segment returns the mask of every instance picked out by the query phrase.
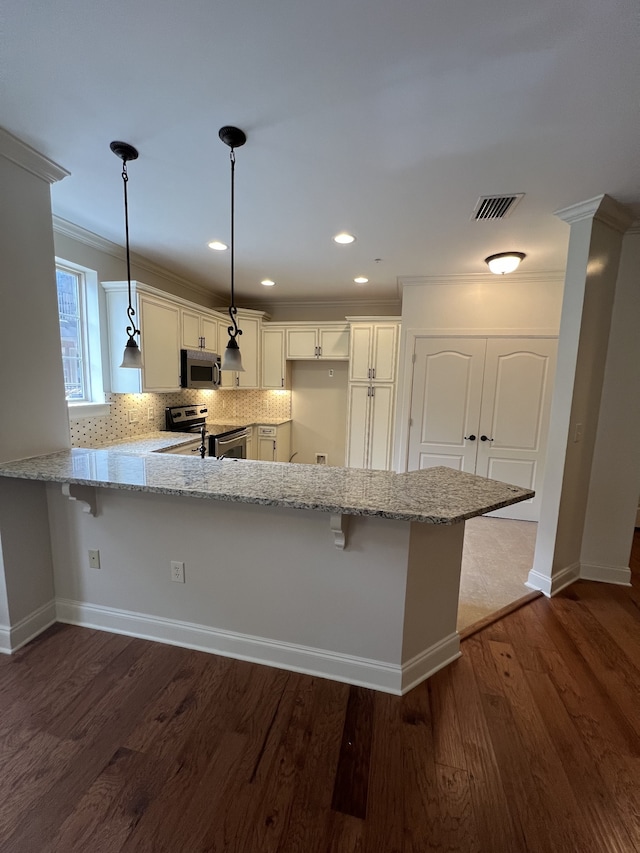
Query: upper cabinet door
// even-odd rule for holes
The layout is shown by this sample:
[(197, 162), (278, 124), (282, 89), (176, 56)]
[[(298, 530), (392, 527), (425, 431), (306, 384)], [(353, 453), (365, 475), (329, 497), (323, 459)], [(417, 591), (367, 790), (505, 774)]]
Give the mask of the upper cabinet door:
[(175, 391), (180, 387), (179, 372), (180, 322), (179, 308), (175, 305), (150, 298), (145, 295), (140, 295), (141, 348), (143, 360), (142, 380), (144, 392)]
[(398, 324), (373, 324), (372, 359), (371, 357), (372, 379), (376, 381), (387, 382), (395, 381), (397, 357), (398, 329)]
[(201, 344), (200, 339), (201, 334), (200, 327), (200, 316), (197, 312), (185, 309), (180, 309), (181, 327), (181, 342), (182, 348), (189, 349), (199, 349)]
[(262, 378), (261, 387), (265, 389), (280, 389), (285, 388), (286, 371), (285, 352), (285, 329), (271, 329), (263, 327), (262, 332)]
[(218, 319), (204, 315), (201, 318), (201, 328), (202, 346), (205, 350), (210, 352), (219, 353), (218, 342)]
[(318, 357), (318, 337), (316, 328), (288, 328), (286, 331), (286, 357), (289, 359), (313, 359)]
[(372, 326), (369, 324), (355, 324), (351, 327), (350, 340), (350, 354), (349, 377), (350, 381), (361, 381), (366, 382), (371, 379), (371, 359), (372, 337)]
[(348, 359), (349, 355), (349, 330), (348, 326), (340, 327), (324, 327), (320, 326), (318, 332), (319, 357), (326, 359)]

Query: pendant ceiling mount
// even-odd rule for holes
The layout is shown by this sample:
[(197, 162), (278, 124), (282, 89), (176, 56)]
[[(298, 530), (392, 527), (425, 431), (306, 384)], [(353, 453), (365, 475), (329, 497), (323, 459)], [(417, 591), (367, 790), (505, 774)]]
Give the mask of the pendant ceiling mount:
[(246, 143), (247, 138), (245, 133), (239, 128), (232, 126), (224, 126), (219, 131), (219, 137), (224, 144), (233, 149), (240, 147)]
[(136, 148), (126, 142), (118, 141), (114, 141), (110, 143), (110, 148), (114, 154), (116, 154), (125, 163), (137, 159), (139, 154)]

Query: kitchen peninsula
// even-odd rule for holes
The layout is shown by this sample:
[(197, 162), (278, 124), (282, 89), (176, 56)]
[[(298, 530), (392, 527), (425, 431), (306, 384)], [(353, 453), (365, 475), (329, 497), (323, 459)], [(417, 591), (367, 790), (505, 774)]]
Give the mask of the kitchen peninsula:
[[(456, 618), (465, 519), (533, 497), (530, 491), (446, 468), (403, 473), (317, 466), (191, 458), (147, 452), (161, 448), (149, 441), (143, 446), (129, 445), (97, 450), (77, 449), (0, 465), (0, 488), (29, 479), (33, 488), (46, 490), (57, 620), (141, 636), (398, 693), (403, 693), (460, 655)], [(170, 561), (184, 562), (185, 584), (171, 583)], [(88, 550), (99, 551), (100, 570), (88, 567)]]

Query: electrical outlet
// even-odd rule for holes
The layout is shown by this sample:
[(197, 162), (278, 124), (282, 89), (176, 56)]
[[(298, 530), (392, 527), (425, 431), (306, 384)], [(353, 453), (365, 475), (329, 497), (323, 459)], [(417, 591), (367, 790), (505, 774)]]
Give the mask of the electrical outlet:
[(327, 465), (328, 463), (328, 459), (327, 454), (323, 453), (316, 453), (315, 456), (316, 464)]
[(90, 549), (88, 552), (89, 562), (89, 567), (95, 569), (100, 569), (100, 555), (99, 550)]
[(128, 420), (130, 424), (137, 423), (138, 421), (138, 413), (134, 410), (129, 410), (128, 413)]
[(334, 376), (334, 369), (329, 369), (328, 374), (330, 378)]
[(178, 561), (171, 561), (171, 581), (179, 583), (185, 583), (185, 571), (184, 562)]
[(153, 421), (155, 417), (155, 411), (153, 407), (148, 407), (147, 414), (148, 421)]

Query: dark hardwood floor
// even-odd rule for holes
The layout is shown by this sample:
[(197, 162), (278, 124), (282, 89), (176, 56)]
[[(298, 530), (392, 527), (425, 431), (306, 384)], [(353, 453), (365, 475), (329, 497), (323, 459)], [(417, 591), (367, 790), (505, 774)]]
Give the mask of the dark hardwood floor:
[(423, 853), (429, 851), (489, 853), (640, 851), (640, 534), (636, 531), (631, 589), (580, 581), (551, 601), (540, 597), (463, 641), (463, 658), (402, 698), (206, 654), (58, 624), (13, 657), (0, 657), (0, 850), (4, 853), (211, 853), (215, 851), (329, 853)]

